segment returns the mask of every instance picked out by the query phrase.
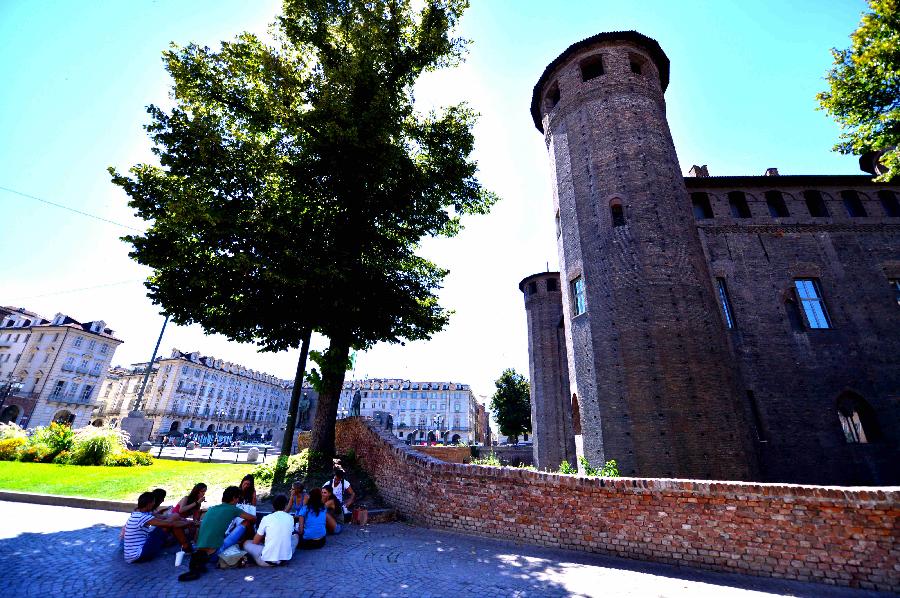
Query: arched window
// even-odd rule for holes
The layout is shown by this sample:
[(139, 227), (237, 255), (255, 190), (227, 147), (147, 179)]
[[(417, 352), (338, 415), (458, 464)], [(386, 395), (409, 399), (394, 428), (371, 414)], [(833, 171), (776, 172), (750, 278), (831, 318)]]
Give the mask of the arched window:
[(647, 60), (642, 56), (638, 54), (634, 53), (629, 53), (629, 66), (632, 73), (640, 75), (645, 73), (646, 71)]
[(837, 407), (839, 419), (846, 441), (852, 444), (876, 442), (882, 437), (874, 411), (864, 398), (852, 392), (846, 392), (841, 394), (837, 401)]
[(692, 207), (694, 216), (696, 220), (706, 219), (710, 219), (714, 217), (708, 194), (704, 192), (696, 192), (691, 194)]
[(886, 216), (891, 217), (900, 217), (900, 204), (898, 204), (898, 200), (896, 194), (889, 190), (880, 190), (877, 194), (884, 210)]
[(602, 56), (598, 54), (584, 59), (580, 62), (580, 66), (582, 81), (585, 82), (598, 77), (604, 74)]
[(554, 82), (549, 89), (547, 93), (545, 102), (547, 111), (551, 110), (559, 103), (561, 96), (559, 87), (558, 82)]
[(745, 193), (740, 191), (733, 191), (728, 193), (728, 199), (731, 212), (733, 217), (742, 219), (751, 217), (751, 213), (748, 206)]
[(867, 213), (857, 192), (852, 190), (846, 190), (841, 192), (841, 197), (848, 214), (851, 217), (866, 217)]
[(789, 216), (789, 212), (785, 203), (782, 191), (772, 190), (765, 192), (765, 198), (770, 214), (773, 218), (787, 217)]
[(821, 192), (814, 190), (807, 190), (803, 192), (804, 199), (811, 217), (828, 217), (829, 213), (826, 206), (823, 198)]
[(621, 201), (617, 199), (613, 199), (610, 203), (611, 217), (613, 226), (617, 227), (626, 225), (623, 207)]

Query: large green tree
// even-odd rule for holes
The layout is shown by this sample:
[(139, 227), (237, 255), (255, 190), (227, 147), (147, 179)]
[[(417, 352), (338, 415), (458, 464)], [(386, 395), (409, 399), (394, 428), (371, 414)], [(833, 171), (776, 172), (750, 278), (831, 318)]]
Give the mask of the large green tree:
[[(111, 169), (114, 182), (124, 188), (138, 214), (151, 223), (146, 233), (125, 238), (133, 244), (132, 257), (155, 270), (147, 283), (150, 297), (179, 323), (198, 323), (207, 330), (275, 352), (300, 345), (314, 329), (331, 341), (320, 362), (323, 388), (313, 425), (313, 448), (328, 454), (334, 451), (334, 421), (350, 348), (364, 349), (379, 341), (400, 342), (427, 338), (446, 324), (449, 314), (439, 306), (435, 292), (447, 272), (416, 254), (421, 237), (457, 234), (461, 215), (486, 212), (496, 199), (480, 186), (472, 159), (474, 114), (462, 104), (424, 115), (414, 111), (412, 88), (421, 73), (458, 62), (465, 44), (449, 35), (468, 3), (460, 0), (428, 0), (417, 14), (406, 0), (286, 0), (275, 28), (277, 43), (273, 48), (247, 33), (217, 50), (192, 45), (171, 48), (163, 57), (174, 82), (170, 112), (151, 105), (149, 131), (160, 165), (138, 164), (126, 177)], [(288, 422), (294, 422), (307, 353), (301, 350)]]
[(816, 95), (821, 107), (842, 126), (841, 142), (833, 148), (841, 153), (859, 155), (874, 151), (884, 152), (879, 160), (886, 171), (875, 180), (890, 181), (900, 176), (900, 0), (869, 0), (870, 12), (864, 14), (857, 30), (851, 34), (851, 47), (842, 50), (832, 49), (834, 65), (827, 75), (829, 89)]
[(501, 375), (495, 382), (496, 390), (491, 400), (490, 407), (501, 433), (514, 441), (521, 435), (531, 431), (530, 385), (526, 378), (510, 368), (503, 371)]

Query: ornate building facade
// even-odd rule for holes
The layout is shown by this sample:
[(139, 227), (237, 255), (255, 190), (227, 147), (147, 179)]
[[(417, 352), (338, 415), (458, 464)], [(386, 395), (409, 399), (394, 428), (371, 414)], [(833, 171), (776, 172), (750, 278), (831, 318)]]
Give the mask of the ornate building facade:
[[(164, 435), (179, 435), (188, 430), (211, 433), (243, 440), (280, 440), (286, 417), (293, 383), (236, 364), (195, 352), (188, 353), (174, 349), (168, 358), (158, 358), (152, 367), (142, 401), (145, 416), (154, 421), (152, 438)], [(98, 405), (93, 415), (96, 425), (118, 425), (134, 407), (148, 363), (138, 363), (129, 368), (116, 367), (111, 369), (101, 388)]]
[(368, 379), (345, 382), (339, 402), (338, 418), (351, 414), (354, 394), (360, 393), (360, 416), (373, 417), (378, 411), (390, 414), (393, 420), (394, 433), (400, 438), (412, 442), (437, 442), (456, 443), (477, 442), (476, 431), (478, 416), (476, 399), (469, 385), (451, 382), (421, 382), (402, 379)]

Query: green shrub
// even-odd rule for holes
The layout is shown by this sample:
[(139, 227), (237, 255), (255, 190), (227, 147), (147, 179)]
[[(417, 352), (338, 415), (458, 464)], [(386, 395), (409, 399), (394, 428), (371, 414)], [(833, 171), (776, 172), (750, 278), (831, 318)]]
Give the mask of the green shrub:
[(577, 468), (573, 467), (568, 461), (562, 461), (556, 473), (570, 475), (577, 474)]
[(586, 457), (582, 456), (579, 459), (580, 464), (584, 467), (585, 473), (588, 477), (620, 477), (616, 461), (612, 460), (607, 461), (601, 468), (595, 468), (591, 466)]
[(19, 450), (26, 442), (25, 438), (13, 437), (0, 439), (0, 461), (11, 461), (16, 459)]
[(26, 444), (20, 448), (17, 455), (19, 461), (26, 462), (41, 462), (48, 459), (48, 454), (47, 447), (41, 444), (33, 445)]
[(65, 464), (69, 464), (71, 461), (71, 453), (68, 451), (61, 451), (52, 459), (52, 463), (61, 465)]
[(78, 465), (102, 465), (113, 455), (125, 451), (127, 446), (127, 434), (119, 429), (89, 426), (75, 431), (71, 462)]
[(149, 466), (153, 465), (154, 461), (153, 456), (147, 453), (140, 451), (132, 451), (137, 466)]
[(310, 449), (304, 449), (298, 453), (289, 457), (279, 456), (275, 462), (258, 464), (251, 472), (255, 479), (256, 483), (263, 484), (271, 484), (276, 477), (276, 473), (281, 473), (282, 480), (291, 480), (305, 477), (308, 471), (309, 465), (310, 453)]
[(71, 450), (74, 442), (74, 433), (70, 427), (54, 422), (48, 426), (36, 428), (29, 437), (27, 443), (27, 448), (34, 447), (33, 453), (41, 456), (40, 460), (46, 462), (50, 462), (59, 452)]
[(21, 438), (23, 441), (27, 439), (27, 433), (23, 428), (12, 422), (0, 423), (0, 440), (3, 440), (15, 438)]
[(493, 451), (491, 453), (484, 457), (472, 459), (471, 463), (475, 465), (498, 466), (498, 467), (502, 465), (499, 459)]

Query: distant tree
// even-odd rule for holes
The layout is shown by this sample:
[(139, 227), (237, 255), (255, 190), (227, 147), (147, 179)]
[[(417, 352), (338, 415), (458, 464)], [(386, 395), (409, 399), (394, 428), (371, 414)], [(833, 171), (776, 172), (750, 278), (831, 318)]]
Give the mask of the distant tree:
[(857, 30), (851, 34), (851, 47), (843, 50), (831, 49), (835, 64), (826, 76), (830, 88), (817, 95), (820, 107), (830, 114), (842, 127), (841, 141), (833, 148), (841, 153), (859, 155), (872, 151), (884, 151), (879, 161), (888, 171), (875, 180), (890, 181), (900, 176), (900, 0), (869, 0), (870, 12), (864, 14)]
[(517, 441), (519, 435), (531, 432), (530, 386), (527, 379), (510, 368), (503, 371), (499, 379), (495, 381), (496, 390), (491, 400), (490, 408), (498, 424), (500, 432), (512, 440)]
[(171, 112), (150, 105), (151, 124), (147, 127), (161, 166), (137, 164), (126, 177), (110, 168), (113, 179), (130, 197), (129, 204), (150, 224), (146, 233), (124, 238), (134, 246), (130, 256), (155, 270), (147, 282), (149, 294), (178, 324), (198, 323), (207, 331), (273, 351), (302, 346), (282, 452), (289, 451), (304, 377), (309, 335), (316, 330), (329, 338), (329, 348), (318, 357), (321, 391), (312, 428), (312, 450), (328, 455), (334, 452), (334, 423), (350, 349), (364, 349), (376, 343), (426, 339), (446, 325), (450, 314), (439, 305), (435, 294), (447, 272), (415, 253), (423, 236), (454, 236), (460, 229), (460, 215), (487, 212), (497, 198), (480, 186), (472, 153), (474, 114), (462, 104), (422, 116), (413, 109), (412, 87), (421, 73), (458, 62), (465, 44), (449, 35), (468, 3), (463, 0), (427, 0), (419, 14), (411, 9), (409, 0), (286, 0), (276, 26), (276, 48), (246, 33), (216, 51), (194, 45), (174, 47), (163, 56), (174, 81)]

